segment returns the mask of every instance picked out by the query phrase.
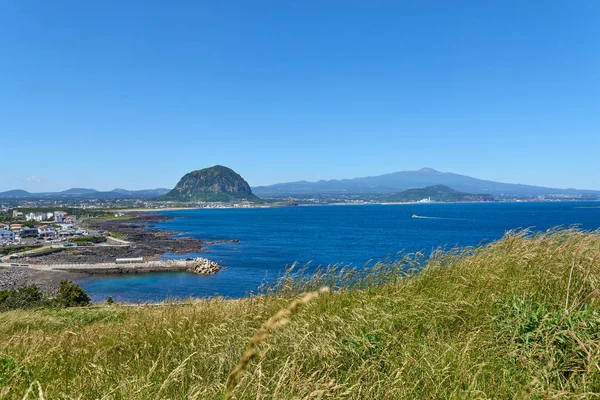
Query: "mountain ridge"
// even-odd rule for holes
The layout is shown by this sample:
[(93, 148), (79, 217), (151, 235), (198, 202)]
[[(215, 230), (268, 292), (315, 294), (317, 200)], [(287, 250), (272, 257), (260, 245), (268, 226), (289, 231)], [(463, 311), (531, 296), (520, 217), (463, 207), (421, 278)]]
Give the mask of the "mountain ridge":
[[(539, 186), (499, 182), (481, 179), (449, 172), (442, 172), (429, 167), (425, 167), (418, 170), (394, 172), (380, 175), (352, 178), (312, 181), (304, 180), (263, 186), (249, 187), (250, 194), (255, 195), (278, 197), (324, 195), (328, 196), (351, 195), (373, 195), (392, 194), (411, 189), (439, 185), (445, 185), (460, 192), (469, 193), (490, 194), (499, 199), (514, 197), (529, 197), (553, 195), (581, 196), (581, 198), (600, 198), (600, 190), (592, 190), (568, 188), (564, 189)], [(96, 199), (146, 199), (150, 200), (157, 199), (172, 191), (165, 188), (134, 190), (129, 190), (118, 188), (108, 191), (99, 191), (94, 189), (78, 188), (72, 188), (58, 192), (33, 193), (20, 189), (11, 190), (0, 192), (0, 199), (12, 200), (39, 199), (73, 199), (77, 200)]]
[(305, 195), (328, 195), (396, 193), (408, 189), (439, 185), (445, 185), (461, 192), (490, 194), (498, 197), (551, 195), (555, 194), (600, 196), (600, 190), (562, 189), (531, 185), (496, 182), (448, 172), (443, 172), (428, 167), (413, 171), (400, 171), (379, 175), (355, 178), (324, 180), (314, 182), (300, 181), (263, 186), (258, 186), (253, 188), (254, 193), (261, 196)]
[(98, 199), (104, 200), (125, 199), (149, 199), (156, 198), (168, 192), (170, 189), (162, 188), (137, 190), (115, 189), (109, 191), (100, 191), (93, 189), (72, 188), (63, 191), (55, 192), (44, 192), (34, 193), (19, 189), (0, 192), (0, 199), (14, 200), (19, 199), (23, 200), (28, 199), (34, 200), (55, 199), (68, 199), (75, 200)]

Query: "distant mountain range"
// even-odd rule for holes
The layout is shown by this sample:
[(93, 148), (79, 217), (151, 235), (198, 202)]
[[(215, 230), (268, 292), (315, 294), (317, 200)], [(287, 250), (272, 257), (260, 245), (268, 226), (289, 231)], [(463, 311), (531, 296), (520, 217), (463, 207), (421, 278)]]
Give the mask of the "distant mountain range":
[(415, 171), (404, 171), (369, 177), (337, 180), (323, 180), (316, 182), (303, 181), (254, 187), (252, 192), (261, 197), (330, 195), (331, 196), (356, 194), (361, 195), (370, 194), (394, 193), (409, 189), (440, 185), (445, 185), (460, 192), (488, 194), (498, 197), (561, 195), (576, 195), (596, 198), (600, 195), (600, 191), (569, 189), (559, 189), (528, 185), (495, 182), (447, 172), (440, 172), (428, 167)]
[(140, 190), (135, 190), (115, 189), (111, 191), (98, 191), (94, 189), (78, 188), (74, 188), (59, 192), (31, 193), (24, 190), (13, 190), (4, 192), (0, 192), (0, 199), (25, 200), (54, 200), (58, 200), (62, 199), (67, 200), (89, 200), (93, 199), (102, 200), (131, 199), (153, 199), (163, 195), (169, 191), (169, 189), (163, 188)]
[[(404, 171), (369, 177), (335, 180), (323, 180), (315, 182), (301, 181), (250, 188), (242, 177), (227, 167), (217, 166), (188, 173), (173, 190), (163, 188), (140, 190), (115, 189), (111, 191), (101, 191), (85, 188), (73, 188), (61, 192), (31, 193), (24, 190), (12, 190), (0, 193), (0, 199), (29, 200), (44, 199), (85, 200), (148, 199), (187, 201), (215, 201), (244, 200), (257, 201), (256, 196), (265, 197), (306, 197), (317, 196), (340, 197), (353, 195), (374, 198), (385, 198), (387, 194), (394, 194), (411, 189), (419, 189), (442, 185), (457, 191), (461, 195), (466, 194), (489, 195), (498, 199), (514, 197), (557, 196), (577, 196), (584, 199), (600, 199), (600, 190), (560, 189), (529, 185), (505, 183), (479, 179), (454, 173), (437, 171), (431, 168), (425, 168), (415, 171)], [(417, 197), (423, 193), (415, 192)]]

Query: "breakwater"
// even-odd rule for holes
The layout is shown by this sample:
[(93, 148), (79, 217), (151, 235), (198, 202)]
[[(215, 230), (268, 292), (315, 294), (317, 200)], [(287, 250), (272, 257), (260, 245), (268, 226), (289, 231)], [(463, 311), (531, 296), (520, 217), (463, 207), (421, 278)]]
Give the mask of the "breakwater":
[(43, 271), (60, 271), (102, 275), (103, 274), (129, 274), (159, 272), (190, 272), (201, 275), (208, 275), (216, 273), (224, 268), (213, 261), (203, 258), (193, 258), (195, 259), (177, 260), (156, 260), (126, 263), (109, 262), (99, 263), (69, 263), (39, 264), (31, 264), (17, 263), (10, 265), (14, 268), (25, 267), (32, 269)]

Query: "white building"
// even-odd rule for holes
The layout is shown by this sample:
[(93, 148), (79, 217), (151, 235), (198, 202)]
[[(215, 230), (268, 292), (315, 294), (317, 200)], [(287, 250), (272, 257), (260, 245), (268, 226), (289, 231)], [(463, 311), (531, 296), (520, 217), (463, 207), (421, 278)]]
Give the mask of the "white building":
[(26, 221), (35, 221), (39, 222), (43, 221), (47, 219), (47, 214), (45, 213), (30, 213), (25, 215)]
[(43, 227), (45, 228), (38, 228), (38, 235), (41, 237), (48, 239), (55, 239), (57, 236), (57, 232), (53, 228), (47, 227)]
[(74, 228), (75, 227), (71, 224), (64, 223), (60, 223), (58, 224), (54, 224), (55, 226), (57, 225), (59, 226), (61, 230), (73, 230)]
[(0, 230), (0, 241), (10, 241), (10, 242), (14, 241), (15, 237), (15, 233), (7, 230)]
[(55, 221), (59, 222), (63, 222), (65, 218), (67, 215), (67, 213), (63, 211), (55, 211), (54, 214)]

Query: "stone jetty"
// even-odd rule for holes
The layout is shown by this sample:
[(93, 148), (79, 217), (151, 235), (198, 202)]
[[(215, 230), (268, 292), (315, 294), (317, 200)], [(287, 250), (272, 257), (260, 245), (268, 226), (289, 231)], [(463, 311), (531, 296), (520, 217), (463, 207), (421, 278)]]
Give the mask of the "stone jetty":
[(184, 271), (204, 275), (214, 274), (224, 268), (213, 261), (203, 258), (193, 258), (195, 259), (177, 260), (160, 260), (140, 261), (125, 263), (121, 260), (111, 263), (83, 263), (61, 264), (49, 264), (45, 265), (39, 264), (9, 263), (4, 265), (15, 268), (24, 267), (35, 270), (46, 271), (62, 271), (97, 275), (102, 274), (128, 274), (158, 272), (165, 272)]

